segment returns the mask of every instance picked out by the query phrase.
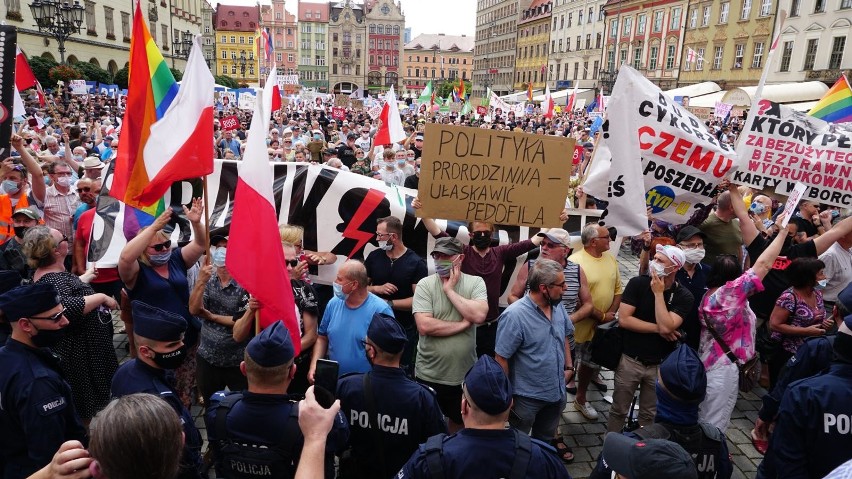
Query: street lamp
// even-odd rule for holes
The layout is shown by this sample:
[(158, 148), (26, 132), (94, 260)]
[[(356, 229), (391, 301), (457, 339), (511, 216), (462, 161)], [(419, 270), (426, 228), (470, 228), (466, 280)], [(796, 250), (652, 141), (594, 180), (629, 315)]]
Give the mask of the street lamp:
[(613, 70), (601, 70), (599, 73), (601, 86), (604, 94), (611, 94), (614, 84), (618, 75), (618, 69)]
[(39, 31), (46, 33), (57, 40), (61, 63), (65, 64), (65, 42), (70, 36), (79, 32), (83, 21), (84, 8), (78, 0), (74, 0), (73, 6), (66, 1), (62, 3), (58, 0), (35, 0), (30, 6), (31, 10)]
[(238, 64), (240, 68), (242, 78), (245, 80), (245, 73), (247, 65), (247, 61), (245, 53), (246, 52), (241, 50)]
[(193, 34), (188, 30), (181, 33), (182, 39), (175, 38), (173, 41), (173, 55), (186, 60), (190, 54), (193, 44)]

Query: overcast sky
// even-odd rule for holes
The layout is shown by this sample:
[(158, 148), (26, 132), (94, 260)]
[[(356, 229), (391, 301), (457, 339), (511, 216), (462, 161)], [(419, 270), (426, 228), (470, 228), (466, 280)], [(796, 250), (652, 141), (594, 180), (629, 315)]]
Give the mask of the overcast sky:
[[(412, 38), (422, 33), (444, 33), (450, 35), (458, 35), (465, 34), (472, 37), (475, 32), (476, 1), (472, 0), (401, 0), (404, 13), (406, 17), (406, 27), (412, 27)], [(216, 0), (211, 0), (214, 6), (219, 3), (234, 5), (255, 5), (257, 0), (224, 0), (220, 2)], [(297, 2), (293, 0), (287, 0), (287, 10), (295, 13), (297, 9)]]

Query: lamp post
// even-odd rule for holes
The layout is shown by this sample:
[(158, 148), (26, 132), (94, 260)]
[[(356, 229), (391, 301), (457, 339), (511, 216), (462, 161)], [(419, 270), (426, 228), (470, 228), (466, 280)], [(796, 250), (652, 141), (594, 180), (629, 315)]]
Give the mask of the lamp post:
[(486, 66), (485, 68), (486, 72), (482, 83), (485, 89), (484, 95), (486, 95), (490, 87), (494, 84), (491, 75), (496, 74), (496, 69), (491, 69), (491, 59), (490, 55), (491, 51), (490, 47), (492, 39), (496, 36), (494, 29), (496, 25), (496, 21), (492, 21), (489, 26), (488, 35), (488, 40), (486, 48), (485, 60)]
[(613, 86), (615, 82), (618, 75), (618, 69), (613, 70), (602, 70), (599, 72), (602, 91), (602, 93), (607, 94), (611, 94)]
[(175, 38), (173, 42), (173, 55), (179, 58), (186, 60), (191, 52), (193, 44), (193, 34), (188, 30), (182, 33), (182, 39)]
[(30, 6), (34, 18), (39, 31), (46, 33), (57, 40), (61, 63), (65, 64), (65, 42), (70, 36), (79, 32), (83, 21), (84, 7), (80, 4), (79, 0), (75, 0), (73, 6), (67, 1), (61, 3), (57, 0), (35, 0)]
[(246, 52), (241, 50), (238, 64), (240, 69), (243, 80), (245, 80), (245, 73), (247, 65), (247, 61), (245, 53)]

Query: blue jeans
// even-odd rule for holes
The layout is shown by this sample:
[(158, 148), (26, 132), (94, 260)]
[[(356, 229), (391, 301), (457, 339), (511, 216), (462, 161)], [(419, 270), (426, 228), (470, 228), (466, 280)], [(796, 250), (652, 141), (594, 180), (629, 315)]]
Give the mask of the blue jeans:
[(560, 415), (565, 406), (565, 397), (556, 402), (549, 402), (517, 395), (514, 395), (512, 409), (509, 416), (510, 425), (525, 433), (529, 434), (534, 438), (549, 443), (554, 437), (557, 431)]

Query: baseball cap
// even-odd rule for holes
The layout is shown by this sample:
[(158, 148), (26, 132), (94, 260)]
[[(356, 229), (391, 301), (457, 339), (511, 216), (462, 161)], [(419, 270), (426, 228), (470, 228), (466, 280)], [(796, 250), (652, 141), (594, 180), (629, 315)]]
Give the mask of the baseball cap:
[(610, 432), (606, 435), (601, 455), (605, 466), (628, 479), (658, 479), (662, 478), (697, 479), (697, 469), (690, 455), (678, 444), (670, 441), (658, 439), (639, 440), (628, 437), (619, 433)]
[(41, 214), (38, 209), (34, 206), (30, 206), (30, 207), (18, 209), (12, 215), (13, 218), (16, 215), (21, 214), (32, 220), (41, 220)]
[(442, 237), (437, 239), (433, 248), (433, 253), (439, 253), (449, 255), (463, 254), (463, 244), (458, 240), (451, 237)]
[(552, 242), (557, 243), (570, 248), (572, 240), (569, 233), (565, 230), (560, 228), (552, 228), (545, 232), (540, 232), (535, 236), (545, 237)]
[(347, 136), (347, 139), (357, 139), (359, 135), (355, 133), (350, 132)]
[(685, 225), (679, 232), (676, 238), (676, 242), (680, 243), (687, 240), (692, 237), (697, 235), (704, 239), (708, 236), (704, 233), (697, 227), (693, 225)]

